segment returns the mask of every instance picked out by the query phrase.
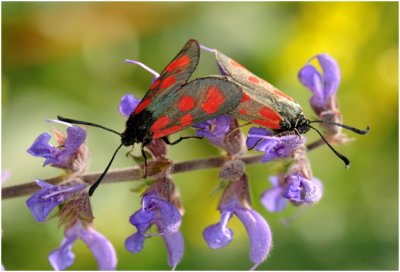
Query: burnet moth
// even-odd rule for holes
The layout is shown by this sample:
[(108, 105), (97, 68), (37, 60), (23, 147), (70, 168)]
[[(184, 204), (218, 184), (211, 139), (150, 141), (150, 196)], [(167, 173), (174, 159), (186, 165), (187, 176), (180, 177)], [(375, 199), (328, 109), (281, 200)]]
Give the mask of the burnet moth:
[(363, 135), (369, 131), (369, 126), (364, 130), (359, 129), (339, 123), (323, 120), (311, 120), (306, 118), (300, 105), (289, 96), (285, 94), (269, 83), (249, 71), (242, 65), (215, 49), (202, 46), (201, 49), (214, 53), (216, 58), (218, 67), (223, 75), (227, 76), (234, 82), (240, 85), (244, 94), (240, 103), (235, 109), (229, 112), (230, 115), (238, 119), (244, 120), (269, 129), (273, 131), (278, 135), (281, 133), (292, 131), (299, 135), (307, 132), (311, 129), (315, 130), (332, 151), (345, 163), (347, 169), (350, 165), (349, 159), (335, 150), (317, 129), (310, 124), (315, 123), (323, 123), (329, 125), (338, 126), (354, 132), (358, 134)]
[(157, 79), (153, 83), (144, 97), (126, 122), (126, 128), (124, 132), (120, 133), (116, 131), (94, 123), (76, 120), (59, 116), (58, 119), (69, 123), (87, 125), (101, 128), (121, 136), (121, 143), (115, 151), (108, 165), (102, 174), (89, 190), (89, 195), (92, 195), (106, 174), (121, 146), (130, 146), (136, 143), (141, 144), (141, 151), (146, 163), (146, 155), (143, 148), (152, 140), (161, 138), (168, 144), (174, 144), (187, 137), (181, 137), (177, 141), (170, 143), (167, 136), (180, 131), (197, 123), (209, 120), (231, 111), (238, 106), (244, 94), (238, 84), (232, 82), (223, 76), (208, 76), (187, 82), (199, 63), (200, 47), (197, 41), (192, 39), (188, 41), (174, 59), (170, 62)]

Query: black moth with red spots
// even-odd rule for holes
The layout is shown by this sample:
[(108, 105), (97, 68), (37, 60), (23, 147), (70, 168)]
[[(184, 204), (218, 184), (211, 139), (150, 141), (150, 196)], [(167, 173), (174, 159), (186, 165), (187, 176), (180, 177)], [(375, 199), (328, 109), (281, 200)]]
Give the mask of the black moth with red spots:
[[(200, 54), (200, 48), (197, 40), (189, 40), (175, 58), (171, 61), (149, 89), (149, 90), (126, 122), (126, 129), (123, 134), (93, 123), (75, 120), (58, 116), (60, 120), (76, 124), (81, 124), (98, 127), (108, 130), (121, 136), (121, 143), (114, 153), (107, 167), (96, 183), (91, 186), (89, 193), (91, 196), (107, 172), (116, 154), (122, 146), (129, 146), (140, 142), (142, 154), (145, 160), (145, 168), (146, 166), (146, 156), (143, 148), (153, 139), (163, 138), (169, 144), (167, 136), (173, 134), (193, 125), (219, 116), (227, 113), (236, 108), (242, 99), (243, 93), (239, 85), (235, 83), (223, 76), (210, 76), (196, 79), (188, 82), (188, 80), (198, 65)], [(174, 144), (185, 138), (180, 138), (172, 144)]]
[(325, 120), (310, 120), (305, 117), (301, 106), (290, 97), (279, 90), (269, 83), (258, 77), (249, 71), (243, 66), (236, 61), (228, 57), (215, 49), (213, 51), (217, 60), (218, 67), (223, 75), (227, 76), (232, 82), (239, 85), (243, 93), (242, 99), (238, 106), (228, 113), (238, 119), (244, 120), (267, 128), (275, 132), (278, 136), (282, 133), (295, 133), (299, 135), (307, 132), (311, 129), (315, 130), (332, 151), (344, 162), (347, 168), (350, 166), (350, 161), (343, 155), (338, 152), (331, 146), (317, 129), (310, 125), (312, 123), (322, 123), (341, 127), (352, 131), (358, 134), (363, 135), (369, 131), (369, 126), (364, 130), (359, 129), (339, 123), (332, 122)]

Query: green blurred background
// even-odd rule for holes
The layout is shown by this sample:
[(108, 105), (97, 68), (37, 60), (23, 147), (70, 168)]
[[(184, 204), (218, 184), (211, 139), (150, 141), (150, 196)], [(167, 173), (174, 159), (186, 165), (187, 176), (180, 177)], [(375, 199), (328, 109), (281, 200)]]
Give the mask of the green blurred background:
[[(297, 80), (297, 71), (315, 53), (327, 52), (337, 59), (342, 71), (342, 81), (338, 96), (345, 123), (362, 128), (368, 124), (373, 128), (367, 136), (354, 136), (357, 141), (337, 149), (351, 159), (352, 166), (348, 171), (326, 146), (310, 153), (314, 175), (324, 182), (325, 192), (321, 201), (285, 228), (281, 220), (295, 213), (293, 206), (279, 214), (268, 213), (259, 203), (259, 195), (269, 186), (268, 175), (273, 173), (274, 165), (251, 165), (248, 169), (254, 206), (271, 224), (274, 245), (269, 258), (259, 268), (266, 270), (299, 269), (398, 270), (398, 3), (306, 3), (177, 2), (173, 3), (32, 3), (2, 2), (2, 168), (11, 171), (11, 178), (2, 186), (9, 186), (58, 175), (59, 170), (41, 166), (44, 160), (27, 155), (26, 150), (40, 133), (52, 131), (53, 125), (43, 121), (60, 114), (73, 118), (97, 122), (120, 131), (124, 130), (124, 119), (118, 113), (119, 99), (129, 92), (141, 97), (150, 85), (151, 75), (137, 67), (121, 62), (126, 58), (139, 60), (160, 72), (189, 38), (195, 38), (208, 47), (218, 48), (299, 101), (308, 116), (314, 117), (308, 105), (310, 94)], [(185, 255), (177, 269), (246, 270), (252, 266), (248, 256), (248, 238), (241, 224), (235, 219), (229, 224), (235, 231), (233, 244), (216, 251), (208, 248), (202, 237), (203, 229), (220, 218), (216, 210), (219, 194), (210, 195), (217, 185), (217, 169), (173, 175), (181, 193), (186, 212), (181, 229), (185, 238)], [(136, 230), (128, 222), (129, 216), (140, 207), (140, 196), (128, 190), (138, 185), (134, 182), (102, 186), (92, 199), (96, 228), (112, 241), (118, 253), (118, 269), (132, 270), (169, 269), (163, 240), (158, 237), (146, 240), (145, 247), (141, 253), (133, 255), (124, 248), (124, 240)], [(41, 224), (34, 221), (25, 204), (26, 196), (2, 201), (2, 262), (7, 270), (50, 270), (46, 255), (60, 244), (63, 234), (55, 219)], [(115, 135), (90, 127), (87, 140), (91, 155), (90, 171), (102, 171), (119, 142)], [(218, 155), (219, 151), (205, 141), (188, 140), (170, 148), (170, 158), (179, 161)], [(75, 270), (97, 268), (94, 258), (82, 242), (77, 242), (73, 249), (76, 254)], [(197, 76), (216, 73), (215, 64), (211, 55), (203, 53)], [(111, 168), (131, 166), (132, 162), (121, 153)], [(315, 133), (308, 133), (308, 140), (316, 139)]]

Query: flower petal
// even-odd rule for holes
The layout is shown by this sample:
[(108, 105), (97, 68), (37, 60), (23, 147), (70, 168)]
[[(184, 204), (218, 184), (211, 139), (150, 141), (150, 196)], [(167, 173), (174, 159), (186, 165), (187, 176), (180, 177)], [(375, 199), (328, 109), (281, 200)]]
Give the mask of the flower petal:
[(284, 189), (283, 196), (284, 197), (297, 204), (312, 203), (319, 201), (322, 196), (323, 192), (323, 188), (322, 184), (318, 179), (314, 178), (310, 180), (303, 177), (298, 174), (294, 174), (287, 177), (286, 180), (287, 185)]
[(141, 232), (137, 231), (139, 232), (137, 232), (129, 237), (125, 240), (125, 246), (131, 253), (135, 254), (139, 252), (143, 249), (144, 245), (145, 235)]
[(177, 231), (178, 232), (171, 233), (167, 232), (162, 235), (163, 238), (167, 248), (168, 254), (168, 263), (173, 269), (174, 270), (181, 260), (183, 256), (184, 252), (184, 241), (181, 232)]
[(203, 232), (203, 236), (209, 247), (213, 249), (217, 249), (222, 248), (226, 246), (232, 241), (233, 237), (233, 231), (227, 227), (223, 227), (220, 223), (217, 223), (206, 228)]
[(294, 150), (305, 141), (304, 137), (299, 138), (296, 134), (281, 136), (268, 136), (272, 133), (267, 130), (262, 128), (250, 128), (248, 136), (246, 143), (249, 148), (253, 148), (264, 153), (262, 161), (266, 162), (276, 158), (282, 158), (291, 156)]
[(82, 128), (77, 126), (67, 127), (67, 137), (65, 141), (64, 146), (65, 153), (69, 155), (68, 160), (70, 156), (77, 151), (79, 147), (83, 144), (86, 138), (86, 131)]
[(196, 131), (196, 136), (201, 137), (205, 137), (213, 144), (218, 146), (222, 146), (223, 144), (226, 133), (229, 131), (231, 121), (231, 117), (228, 115), (222, 115), (204, 122), (202, 122), (194, 125), (193, 127), (197, 128)]
[(268, 211), (273, 212), (279, 212), (286, 208), (287, 200), (284, 198), (282, 196), (283, 191), (281, 187), (273, 187), (263, 192), (261, 197), (261, 201), (263, 205)]
[(120, 102), (119, 110), (122, 116), (129, 117), (136, 108), (140, 102), (140, 99), (136, 99), (132, 94), (125, 94), (122, 98)]
[(250, 260), (255, 264), (252, 269), (254, 269), (265, 260), (269, 253), (272, 245), (272, 236), (270, 228), (268, 224), (262, 216), (253, 210), (249, 210), (242, 208), (238, 208), (234, 210), (234, 212), (245, 227), (249, 237), (250, 243)]
[(75, 193), (85, 188), (86, 184), (79, 183), (72, 185), (55, 186), (40, 180), (36, 180), (37, 184), (43, 188), (34, 194), (26, 201), (27, 205), (35, 219), (39, 222), (44, 222), (49, 214), (54, 208), (62, 203), (71, 197)]
[(298, 75), (300, 82), (306, 87), (313, 93), (313, 96), (311, 100), (313, 105), (314, 104), (318, 104), (316, 105), (322, 106), (325, 104), (325, 100), (322, 78), (321, 74), (319, 73), (315, 67), (309, 64), (307, 64), (299, 71)]
[(138, 231), (144, 233), (150, 226), (152, 219), (153, 221), (154, 216), (154, 212), (152, 211), (150, 211), (141, 209), (137, 211), (129, 218), (130, 223), (136, 227)]
[(320, 54), (316, 56), (321, 66), (323, 72), (324, 82), (324, 96), (327, 100), (330, 96), (335, 95), (337, 91), (341, 80), (341, 74), (339, 66), (336, 61), (332, 57), (327, 54)]
[(72, 155), (75, 153), (85, 140), (86, 136), (86, 133), (84, 129), (76, 126), (72, 126), (67, 129), (67, 137), (62, 148), (55, 147), (49, 143), (50, 138), (51, 138), (50, 134), (46, 133), (39, 135), (30, 148), (27, 150), (29, 154), (34, 155), (32, 156), (42, 157), (46, 159), (43, 166), (50, 164), (59, 167), (63, 168), (67, 167), (69, 161)]
[(41, 157), (46, 158), (46, 161), (44, 162), (44, 166), (50, 163), (48, 160), (50, 158), (56, 153), (58, 152), (57, 148), (50, 144), (49, 141), (51, 137), (52, 136), (48, 133), (42, 133), (42, 134), (38, 136), (32, 145), (27, 151), (27, 152), (33, 156)]
[(228, 203), (221, 212), (221, 219), (219, 223), (210, 226), (206, 228), (203, 232), (203, 236), (207, 243), (209, 247), (213, 249), (217, 249), (222, 248), (226, 246), (232, 241), (233, 237), (233, 231), (227, 227), (227, 225), (232, 215), (230, 207), (230, 203)]
[(169, 232), (171, 233), (176, 232), (179, 230), (181, 223), (181, 216), (177, 208), (171, 203), (163, 200), (159, 197), (157, 193), (146, 193), (143, 198), (143, 210), (153, 210), (155, 213), (154, 220), (159, 228), (161, 232)]
[(84, 227), (81, 222), (82, 228), (79, 233), (80, 237), (92, 252), (96, 259), (100, 270), (115, 270), (117, 261), (116, 252), (113, 246), (109, 240), (108, 240), (101, 234), (94, 229), (90, 227)]
[(73, 264), (75, 257), (74, 253), (71, 250), (74, 242), (77, 240), (78, 236), (76, 235), (68, 238), (64, 238), (62, 242), (60, 247), (54, 250), (49, 254), (48, 259), (52, 267), (56, 270), (63, 270), (67, 268)]

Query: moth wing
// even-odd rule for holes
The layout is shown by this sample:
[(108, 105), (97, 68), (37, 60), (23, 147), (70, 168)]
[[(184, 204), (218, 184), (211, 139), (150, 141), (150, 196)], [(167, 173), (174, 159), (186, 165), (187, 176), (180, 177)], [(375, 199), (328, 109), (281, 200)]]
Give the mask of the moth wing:
[(199, 43), (195, 40), (191, 38), (184, 46), (181, 50), (166, 67), (160, 75), (150, 87), (148, 91), (134, 111), (133, 114), (138, 114), (151, 103), (156, 103), (160, 100), (163, 100), (165, 96), (168, 96), (169, 92), (179, 88), (187, 82), (199, 63), (200, 51)]
[(185, 85), (181, 88), (174, 91), (155, 107), (151, 106), (150, 110), (155, 121), (149, 130), (153, 133), (153, 138), (160, 138), (175, 133), (195, 124), (201, 122), (226, 114), (234, 109), (240, 102), (243, 96), (242, 88), (239, 85), (225, 77), (215, 76), (200, 78), (192, 81)]
[(270, 129), (277, 130), (281, 129), (281, 122), (285, 121), (291, 123), (295, 122), (295, 121), (302, 112), (302, 108), (298, 103), (266, 81), (253, 74), (243, 66), (236, 61), (228, 57), (222, 53), (216, 50), (215, 52), (218, 65), (222, 72), (236, 82), (241, 86), (244, 94), (242, 101), (230, 114), (236, 118), (248, 121)]
[(282, 98), (286, 100), (293, 101), (293, 99), (279, 90), (271, 84), (257, 76), (252, 73), (242, 65), (236, 61), (220, 52), (216, 50), (216, 57), (218, 65), (222, 71), (234, 80), (248, 88), (249, 88), (249, 92), (253, 93), (254, 96), (258, 96), (259, 92), (267, 92), (271, 96), (277, 99)]

